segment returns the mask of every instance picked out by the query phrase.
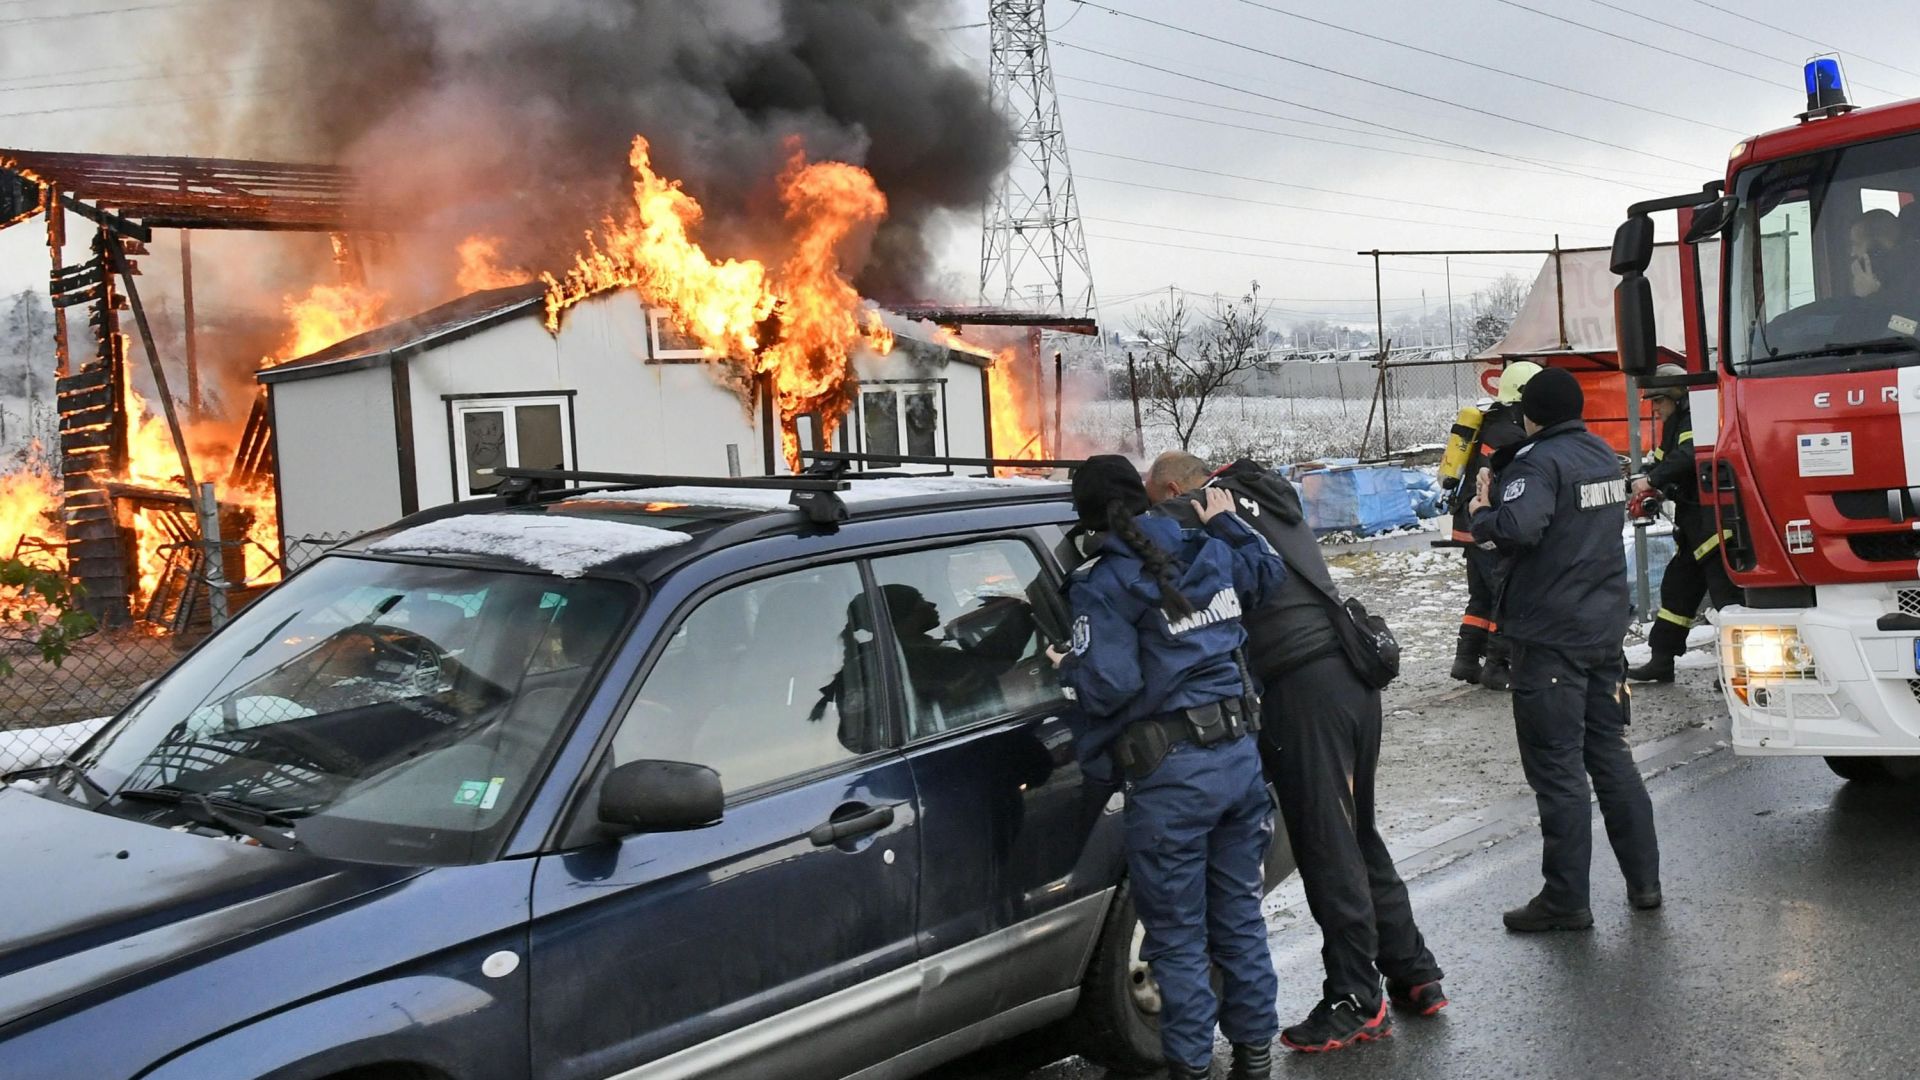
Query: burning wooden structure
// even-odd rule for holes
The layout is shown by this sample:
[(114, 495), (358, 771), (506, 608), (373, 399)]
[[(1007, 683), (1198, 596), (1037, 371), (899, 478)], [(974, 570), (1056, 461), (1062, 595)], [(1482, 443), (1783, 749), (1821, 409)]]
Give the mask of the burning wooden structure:
[[(110, 626), (136, 615), (176, 630), (222, 598), (205, 597), (211, 566), (201, 539), (200, 485), (135, 279), (156, 229), (180, 229), (187, 399), (197, 413), (201, 397), (194, 323), (191, 242), (192, 230), (327, 232), (351, 262), (351, 235), (386, 228), (347, 170), (329, 166), (225, 159), (80, 154), (0, 149), (0, 229), (44, 217), (50, 261), (50, 293), (54, 306), (61, 499), (68, 571), (86, 590), (85, 606)], [(180, 468), (167, 489), (129, 484), (129, 336), (123, 332), (122, 312), (133, 316), (144, 361), (150, 365)], [(271, 471), (272, 446), (263, 406), (256, 402), (237, 462), (219, 464), (229, 486), (257, 482)], [(144, 571), (150, 580), (143, 589), (133, 519), (137, 513), (156, 534), (142, 540), (166, 565)], [(93, 224), (84, 258), (70, 262), (69, 213)], [(87, 311), (88, 339), (72, 341), (63, 310), (83, 305)], [(243, 529), (242, 507), (223, 507), (218, 514)], [(244, 571), (224, 580), (244, 581)]]

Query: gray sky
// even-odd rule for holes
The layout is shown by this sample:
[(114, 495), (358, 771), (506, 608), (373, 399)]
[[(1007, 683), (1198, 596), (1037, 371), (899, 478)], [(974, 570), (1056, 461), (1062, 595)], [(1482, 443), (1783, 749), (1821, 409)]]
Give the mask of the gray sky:
[[(1372, 271), (1360, 248), (1548, 247), (1557, 231), (1568, 245), (1604, 243), (1631, 200), (1690, 190), (1716, 175), (1739, 137), (1790, 123), (1803, 104), (1799, 64), (1825, 44), (1839, 48), (1860, 104), (1920, 95), (1920, 77), (1870, 60), (1877, 57), (1920, 74), (1920, 30), (1906, 4), (1813, 4), (1774, 0), (1341, 0), (1111, 0), (1100, 5), (1050, 2), (1057, 84), (1104, 320), (1115, 329), (1169, 287), (1241, 295), (1255, 279), (1281, 322), (1316, 316), (1371, 322)], [(196, 0), (0, 0), (0, 146), (135, 153), (221, 154), (220, 108), (239, 95), (256, 94), (273, 72), (258, 59), (208, 60), (187, 77), (155, 78), (138, 50)], [(0, 232), (0, 292), (44, 286), (47, 260), (37, 227)], [(1422, 289), (1439, 311), (1447, 288), (1439, 260), (1391, 260), (1383, 280), (1391, 309), (1418, 311)], [(947, 42), (955, 57), (985, 71), (985, 1), (955, 2)], [(1510, 268), (1530, 278), (1538, 258), (1463, 255), (1452, 263), (1456, 299)], [(958, 220), (941, 259), (948, 279), (971, 290), (979, 257), (978, 223)], [(1280, 13), (1284, 10), (1387, 40), (1371, 40)], [(1500, 74), (1555, 82), (1618, 104)]]

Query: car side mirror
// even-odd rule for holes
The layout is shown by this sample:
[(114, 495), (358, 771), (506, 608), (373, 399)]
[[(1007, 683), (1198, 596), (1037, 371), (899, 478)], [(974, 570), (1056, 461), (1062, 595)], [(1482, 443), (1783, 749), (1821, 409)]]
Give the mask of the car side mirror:
[(1696, 244), (1720, 234), (1732, 221), (1739, 202), (1734, 196), (1725, 196), (1695, 209), (1692, 221), (1683, 239), (1689, 245)]
[(1658, 362), (1656, 317), (1650, 281), (1641, 273), (1633, 272), (1623, 275), (1614, 292), (1616, 350), (1622, 371), (1633, 378), (1644, 378), (1654, 373)]
[(717, 824), (723, 817), (724, 795), (719, 773), (705, 766), (673, 761), (641, 760), (619, 765), (608, 774), (599, 794), (598, 817), (603, 824), (625, 831), (654, 832), (693, 830)]

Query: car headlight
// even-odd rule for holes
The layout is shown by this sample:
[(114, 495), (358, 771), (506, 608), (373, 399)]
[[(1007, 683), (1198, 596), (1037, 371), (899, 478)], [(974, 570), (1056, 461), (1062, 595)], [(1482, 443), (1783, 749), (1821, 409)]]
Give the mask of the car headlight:
[(1811, 649), (1802, 639), (1796, 629), (1791, 627), (1749, 627), (1727, 628), (1727, 643), (1729, 666), (1735, 680), (1744, 681), (1749, 677), (1781, 679), (1812, 679), (1816, 677), (1816, 667)]

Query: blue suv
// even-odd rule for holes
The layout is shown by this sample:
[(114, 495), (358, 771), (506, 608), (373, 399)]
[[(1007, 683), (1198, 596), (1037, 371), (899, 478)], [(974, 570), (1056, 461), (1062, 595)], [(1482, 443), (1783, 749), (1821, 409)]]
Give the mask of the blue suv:
[[(336, 549), (241, 612), (67, 759), (0, 788), (0, 1077), (81, 1080), (400, 1080), (906, 1077), (1010, 1035), (1049, 1027), (1067, 1051), (1142, 1070), (1158, 1065), (1157, 1004), (1124, 881), (1119, 790), (1083, 775), (1075, 759), (1072, 709), (1043, 653), (1066, 635), (1056, 554), (1073, 517), (1064, 484), (953, 478), (811, 479), (662, 488), (658, 481), (553, 492), (522, 476), (511, 495), (425, 512)], [(1270, 885), (1289, 865), (1283, 845), (1269, 862)]]

